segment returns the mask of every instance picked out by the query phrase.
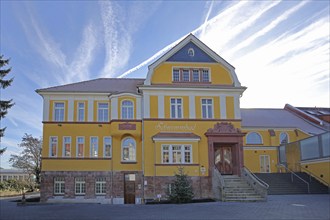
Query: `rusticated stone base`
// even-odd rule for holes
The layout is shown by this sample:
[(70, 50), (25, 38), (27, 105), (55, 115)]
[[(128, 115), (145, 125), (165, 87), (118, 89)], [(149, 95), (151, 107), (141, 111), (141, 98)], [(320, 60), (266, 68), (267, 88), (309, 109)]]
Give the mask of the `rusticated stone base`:
[[(160, 194), (162, 198), (166, 198), (168, 190), (169, 184), (174, 182), (175, 178), (174, 176), (159, 176), (155, 177), (151, 176), (146, 176), (144, 181), (147, 181), (147, 185), (145, 187), (145, 193), (144, 198), (148, 200), (149, 199), (155, 199), (159, 197)], [(206, 176), (201, 177), (197, 176), (191, 176), (193, 177), (188, 176), (192, 185), (194, 194), (194, 198), (213, 198), (212, 188), (212, 182), (210, 177)]]

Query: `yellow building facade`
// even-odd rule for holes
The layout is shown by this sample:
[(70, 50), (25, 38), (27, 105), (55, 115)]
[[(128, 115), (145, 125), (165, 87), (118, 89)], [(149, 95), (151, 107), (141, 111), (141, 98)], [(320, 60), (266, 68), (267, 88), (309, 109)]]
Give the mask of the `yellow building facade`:
[[(61, 199), (81, 199), (115, 204), (130, 203), (143, 203), (144, 200), (165, 197), (167, 189), (179, 167), (183, 167), (191, 181), (196, 198), (212, 198), (212, 170), (215, 166), (224, 175), (240, 175), (244, 165), (254, 172), (278, 172), (278, 148), (281, 143), (296, 141), (312, 135), (295, 125), (274, 125), (268, 121), (252, 120), (261, 114), (250, 109), (241, 110), (240, 99), (246, 89), (238, 80), (234, 67), (210, 49), (193, 35), (189, 35), (150, 66), (145, 79), (99, 79), (37, 90), (43, 98), (43, 140), (41, 200), (46, 201)], [(322, 134), (322, 129), (312, 128)], [(284, 114), (279, 109), (277, 114)]]

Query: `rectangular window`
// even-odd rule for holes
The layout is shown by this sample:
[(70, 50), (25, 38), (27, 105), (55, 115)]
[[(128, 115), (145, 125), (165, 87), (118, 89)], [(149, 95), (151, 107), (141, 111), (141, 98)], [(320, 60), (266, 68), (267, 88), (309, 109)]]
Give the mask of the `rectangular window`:
[(190, 80), (190, 73), (188, 69), (183, 69), (182, 73), (182, 77), (184, 82), (189, 82)]
[(180, 80), (180, 70), (178, 69), (173, 69), (173, 81), (175, 82), (179, 82)]
[(171, 98), (170, 103), (171, 101), (171, 118), (183, 118), (182, 113), (182, 99), (180, 98)]
[(85, 121), (85, 103), (81, 102), (78, 103), (77, 121), (81, 121), (79, 122)]
[(95, 194), (98, 195), (105, 195), (106, 193), (106, 178), (104, 177), (98, 177), (97, 179), (96, 177), (95, 188)]
[(71, 137), (63, 137), (63, 156), (68, 157), (72, 156), (71, 155)]
[(209, 118), (213, 118), (213, 100), (211, 99), (203, 99), (201, 100), (202, 112), (202, 118), (205, 119)]
[(78, 195), (85, 195), (86, 188), (85, 183), (85, 179), (82, 177), (77, 177), (79, 178), (75, 178), (75, 194)]
[(50, 141), (49, 152), (50, 157), (56, 157), (57, 155), (57, 154), (58, 138), (56, 137), (50, 137)]
[(179, 164), (192, 163), (192, 149), (191, 145), (162, 145), (162, 163), (167, 164)]
[(112, 140), (111, 137), (104, 137), (103, 147), (104, 153), (104, 157), (111, 157), (111, 148), (112, 142), (111, 144)]
[(132, 101), (128, 100), (124, 100), (123, 102), (122, 100), (122, 119), (133, 119), (134, 117), (134, 106)]
[(205, 69), (203, 70), (202, 71), (202, 82), (209, 82), (210, 78), (209, 75), (209, 70)]
[(109, 120), (109, 116), (108, 118), (109, 112), (108, 103), (98, 103), (98, 122), (108, 122)]
[(90, 156), (93, 157), (98, 157), (98, 137), (91, 137), (90, 142)]
[(76, 152), (77, 157), (82, 157), (84, 156), (84, 152), (85, 138), (83, 137), (77, 137)]
[(193, 71), (192, 78), (193, 76), (192, 81), (195, 82), (199, 82), (200, 81), (199, 70), (198, 69), (194, 69)]
[(54, 178), (54, 194), (57, 195), (63, 195), (65, 192), (65, 181), (64, 177), (58, 177)]
[(65, 107), (64, 102), (55, 102), (54, 105), (54, 121), (59, 121), (57, 122), (64, 121), (64, 115)]

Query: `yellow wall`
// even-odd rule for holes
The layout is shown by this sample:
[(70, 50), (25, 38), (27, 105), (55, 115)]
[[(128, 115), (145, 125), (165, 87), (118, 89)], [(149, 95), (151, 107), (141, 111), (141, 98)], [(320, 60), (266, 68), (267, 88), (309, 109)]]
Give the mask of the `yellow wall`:
[(226, 108), (227, 118), (229, 119), (233, 119), (235, 118), (234, 111), (235, 113), (234, 109), (235, 111), (234, 106), (234, 97), (232, 97), (228, 96), (227, 98), (226, 96)]
[(210, 70), (210, 74), (211, 84), (219, 84), (232, 85), (233, 82), (231, 78), (230, 74), (221, 64), (215, 63), (171, 63), (165, 62), (167, 63), (163, 63), (154, 69), (154, 72), (152, 76), (151, 83), (154, 84), (171, 84), (172, 82), (172, 72), (173, 68), (187, 67), (198, 68), (209, 68)]
[(150, 96), (150, 118), (158, 118), (158, 96)]
[[(141, 170), (142, 164), (142, 151), (141, 128), (141, 122), (129, 122), (136, 125), (136, 130), (118, 130), (119, 125), (125, 122), (112, 122), (114, 123), (91, 124), (62, 123), (60, 127), (58, 124), (44, 124), (43, 145), (42, 156), (43, 158), (42, 171), (53, 170), (71, 170), (76, 168), (80, 170), (79, 165), (83, 169), (90, 166), (92, 170), (109, 170), (110, 166), (104, 166), (104, 160), (111, 161), (115, 170)], [(55, 162), (59, 160), (49, 159), (45, 159), (49, 157), (49, 142), (51, 136), (58, 136), (58, 153), (57, 158), (61, 161), (63, 146), (63, 136), (71, 136), (71, 154), (70, 159), (65, 158), (63, 163)], [(122, 140), (127, 137), (133, 137), (136, 143), (136, 163), (126, 163), (121, 161), (121, 148)], [(108, 158), (104, 159), (103, 154), (103, 141), (104, 137), (112, 137), (112, 159)], [(76, 159), (76, 138), (81, 136), (85, 138), (84, 159)], [(98, 137), (98, 157), (102, 160), (97, 160), (96, 158), (90, 159), (90, 137), (94, 137)]]
[(276, 167), (278, 159), (278, 157), (277, 150), (256, 150), (244, 149), (244, 166), (245, 166), (253, 172), (258, 173), (260, 173), (260, 155), (269, 155), (270, 157), (270, 172), (275, 173), (273, 172), (277, 172), (277, 167)]
[[(330, 163), (329, 159), (325, 159), (324, 161), (316, 162), (305, 162), (301, 164), (301, 166), (309, 171), (313, 174), (326, 182), (330, 185)], [(305, 171), (303, 170), (302, 170), (303, 172)], [(323, 175), (323, 177), (320, 176)]]

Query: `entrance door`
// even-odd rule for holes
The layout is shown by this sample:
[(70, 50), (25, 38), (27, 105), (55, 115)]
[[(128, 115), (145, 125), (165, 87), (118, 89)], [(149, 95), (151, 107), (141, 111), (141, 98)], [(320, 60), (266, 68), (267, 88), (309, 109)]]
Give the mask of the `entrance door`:
[(269, 155), (260, 155), (260, 172), (263, 173), (270, 173), (270, 159)]
[(233, 174), (232, 165), (232, 152), (231, 147), (227, 146), (220, 146), (222, 147), (215, 148), (215, 165), (221, 174)]
[(124, 189), (124, 203), (127, 204), (135, 204), (135, 174), (125, 174)]

